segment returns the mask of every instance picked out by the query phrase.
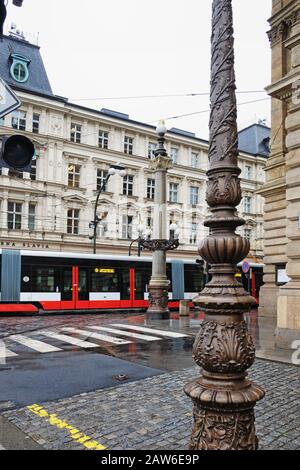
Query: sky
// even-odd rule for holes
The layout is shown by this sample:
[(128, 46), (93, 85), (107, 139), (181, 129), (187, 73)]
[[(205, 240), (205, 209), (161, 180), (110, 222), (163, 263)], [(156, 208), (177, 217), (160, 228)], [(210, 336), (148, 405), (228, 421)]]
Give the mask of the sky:
[[(30, 34), (39, 34), (39, 43), (47, 71), (54, 93), (68, 98), (72, 101), (94, 109), (108, 108), (129, 114), (132, 119), (156, 125), (160, 119), (166, 119), (167, 128), (175, 127), (187, 130), (202, 138), (208, 138), (209, 106), (209, 96), (185, 96), (153, 97), (159, 95), (184, 95), (196, 93), (208, 93), (210, 86), (210, 57), (211, 11), (212, 0), (59, 0), (24, 0), (22, 8), (18, 8), (9, 3), (6, 30), (14, 22), (20, 30)], [(255, 91), (255, 93), (238, 93), (238, 103), (261, 100), (255, 103), (240, 105), (238, 109), (238, 124), (240, 129), (266, 118), (270, 125), (270, 102), (264, 89), (271, 81), (271, 53), (267, 33), (269, 27), (268, 20), (271, 15), (271, 0), (233, 0), (235, 36), (237, 91)], [(191, 116), (177, 117), (189, 113), (198, 113)], [(145, 96), (149, 98), (132, 98)]]

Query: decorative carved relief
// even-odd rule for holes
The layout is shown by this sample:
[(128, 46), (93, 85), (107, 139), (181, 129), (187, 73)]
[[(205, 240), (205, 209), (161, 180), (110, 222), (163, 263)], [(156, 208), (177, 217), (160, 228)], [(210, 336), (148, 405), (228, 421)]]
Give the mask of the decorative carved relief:
[(210, 207), (213, 207), (219, 205), (229, 204), (233, 206), (239, 205), (241, 201), (242, 197), (240, 181), (237, 175), (231, 174), (219, 174), (216, 176), (210, 177), (207, 185), (207, 195), (206, 200)]
[(252, 339), (247, 330), (247, 325), (245, 321), (237, 323), (230, 320), (229, 322), (205, 321), (202, 324), (194, 345), (193, 357), (196, 363), (207, 371), (221, 373), (240, 373), (245, 371), (252, 366), (255, 360), (255, 348)]
[(143, 248), (153, 252), (158, 251), (168, 251), (177, 249), (179, 245), (179, 240), (169, 240), (163, 239), (161, 240), (143, 240), (139, 243)]
[(255, 432), (255, 419), (253, 410), (230, 413), (220, 413), (217, 411), (206, 410), (194, 405), (194, 425), (190, 445), (190, 450), (257, 450), (258, 444)]
[(149, 305), (152, 309), (153, 308), (157, 307), (158, 310), (166, 310), (168, 307), (169, 298), (167, 290), (159, 288), (150, 288), (149, 299)]
[(289, 29), (291, 29), (300, 19), (300, 10), (297, 10), (285, 18), (279, 23), (273, 27), (269, 32), (268, 30), (268, 35), (270, 42), (272, 46), (281, 40), (282, 40), (288, 35)]

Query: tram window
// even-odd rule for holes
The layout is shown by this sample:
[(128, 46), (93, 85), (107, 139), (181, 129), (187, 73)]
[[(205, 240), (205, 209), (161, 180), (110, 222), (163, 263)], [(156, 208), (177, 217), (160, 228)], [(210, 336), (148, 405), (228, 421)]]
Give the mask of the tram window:
[(33, 267), (32, 272), (32, 291), (35, 292), (55, 292), (55, 270), (50, 268), (39, 268)]
[(203, 271), (200, 266), (186, 265), (185, 266), (185, 292), (189, 293), (196, 293), (201, 291), (204, 287), (204, 278)]
[(94, 269), (91, 274), (91, 292), (120, 292), (119, 286), (118, 275), (114, 269), (110, 270), (107, 270), (107, 272), (103, 272), (104, 270), (99, 269)]

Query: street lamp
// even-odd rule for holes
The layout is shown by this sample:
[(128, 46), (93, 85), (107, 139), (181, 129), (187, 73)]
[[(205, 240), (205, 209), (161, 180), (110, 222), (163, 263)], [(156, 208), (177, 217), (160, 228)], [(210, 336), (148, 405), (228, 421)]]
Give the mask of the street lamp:
[(193, 302), (206, 314), (194, 345), (194, 360), (202, 369), (202, 376), (185, 386), (185, 392), (192, 399), (194, 406), (194, 423), (190, 445), (190, 450), (255, 450), (259, 446), (255, 431), (254, 409), (256, 402), (264, 397), (264, 391), (257, 385), (247, 379), (247, 369), (251, 367), (255, 360), (255, 348), (251, 337), (248, 332), (244, 315), (255, 301), (244, 289), (236, 278), (237, 264), (247, 256), (250, 248), (249, 240), (236, 234), (236, 228), (244, 224), (244, 220), (239, 217), (236, 209), (242, 198), (238, 162), (237, 106), (235, 93), (234, 48), (232, 8), (232, 0), (213, 0), (211, 89), (211, 105), (209, 163), (207, 190), (207, 201), (212, 214), (205, 220), (205, 226), (210, 227), (210, 234), (202, 243), (199, 249), (200, 256), (211, 266), (210, 273), (212, 278), (205, 288)]
[(104, 191), (111, 176), (113, 176), (117, 174), (123, 178), (127, 175), (126, 174), (125, 168), (117, 165), (112, 165), (109, 169), (106, 177), (102, 185), (99, 189), (97, 193), (97, 195), (94, 207), (94, 220), (90, 222), (89, 227), (94, 230), (93, 231), (93, 235), (89, 238), (93, 239), (93, 253), (96, 254), (97, 250), (97, 230), (98, 226), (101, 221), (97, 214), (99, 199), (103, 191)]
[(154, 171), (155, 177), (154, 218), (153, 216), (153, 239), (139, 239), (139, 252), (143, 249), (153, 252), (152, 271), (152, 276), (149, 285), (149, 307), (147, 311), (148, 318), (163, 318), (169, 316), (168, 303), (169, 298), (168, 294), (170, 281), (167, 279), (166, 266), (166, 255), (167, 251), (176, 249), (179, 245), (179, 240), (174, 237), (178, 227), (173, 224), (170, 237), (168, 239), (167, 228), (168, 230), (167, 219), (167, 170), (172, 167), (172, 162), (168, 155), (164, 146), (165, 142), (165, 135), (167, 131), (164, 121), (160, 121), (156, 131), (158, 136), (158, 146), (154, 153), (154, 157), (149, 163), (150, 169)]

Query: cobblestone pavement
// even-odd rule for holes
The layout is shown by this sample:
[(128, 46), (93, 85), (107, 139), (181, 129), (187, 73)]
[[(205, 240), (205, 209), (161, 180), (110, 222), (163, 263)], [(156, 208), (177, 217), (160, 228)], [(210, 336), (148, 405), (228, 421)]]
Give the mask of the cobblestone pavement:
[[(194, 368), (173, 372), (127, 384), (123, 383), (116, 387), (83, 394), (59, 401), (40, 404), (49, 414), (54, 414), (61, 420), (108, 449), (121, 450), (137, 449), (150, 450), (186, 450), (192, 423), (192, 403), (183, 393), (183, 385), (198, 375), (198, 368)], [(266, 398), (256, 406), (257, 430), (261, 449), (300, 449), (299, 368), (273, 362), (257, 360), (250, 374), (253, 379), (264, 387), (267, 393)], [(59, 421), (50, 424), (48, 419), (42, 416), (38, 416), (27, 408), (2, 413), (5, 417), (46, 449), (82, 449), (87, 447), (75, 440), (67, 429), (58, 429)]]

